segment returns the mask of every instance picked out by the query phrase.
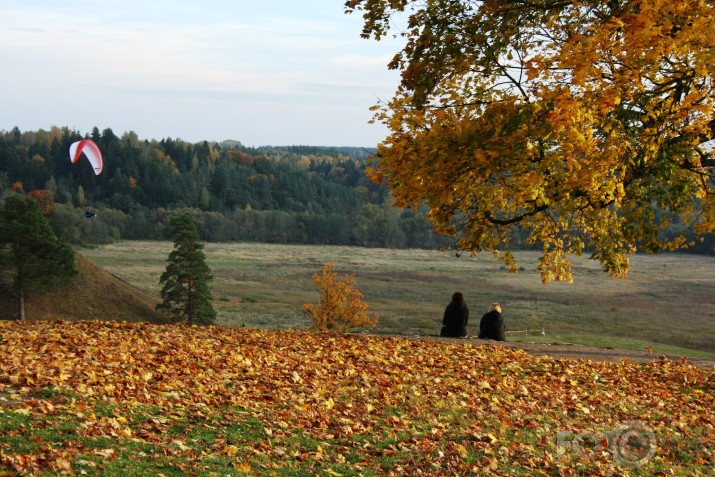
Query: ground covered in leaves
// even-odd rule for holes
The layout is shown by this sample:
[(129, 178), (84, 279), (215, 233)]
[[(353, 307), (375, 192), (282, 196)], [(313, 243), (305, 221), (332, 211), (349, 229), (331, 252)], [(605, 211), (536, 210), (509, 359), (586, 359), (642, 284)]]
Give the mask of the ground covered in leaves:
[(0, 322), (0, 475), (141, 475), (172, 476), (453, 475), (550, 475), (709, 475), (715, 462), (715, 371), (670, 361), (646, 364), (625, 361), (618, 363), (533, 356), (514, 348), (369, 336), (335, 336), (302, 332), (110, 322)]

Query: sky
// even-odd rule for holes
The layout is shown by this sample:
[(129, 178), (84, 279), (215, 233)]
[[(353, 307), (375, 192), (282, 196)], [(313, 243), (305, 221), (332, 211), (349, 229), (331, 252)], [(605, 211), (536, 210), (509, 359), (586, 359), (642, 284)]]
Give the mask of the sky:
[(400, 75), (385, 66), (400, 47), (399, 40), (388, 38), (380, 41), (361, 39), (362, 17), (358, 14), (345, 15), (342, 0), (121, 0), (110, 2), (99, 0), (0, 0), (0, 131), (17, 127), (22, 131), (48, 130), (53, 126), (68, 127), (84, 134), (109, 128), (118, 136), (132, 130), (143, 140), (173, 138), (190, 142), (236, 140), (247, 146), (296, 145), (373, 147), (388, 135), (384, 124), (368, 124), (372, 116), (371, 106), (394, 95)]

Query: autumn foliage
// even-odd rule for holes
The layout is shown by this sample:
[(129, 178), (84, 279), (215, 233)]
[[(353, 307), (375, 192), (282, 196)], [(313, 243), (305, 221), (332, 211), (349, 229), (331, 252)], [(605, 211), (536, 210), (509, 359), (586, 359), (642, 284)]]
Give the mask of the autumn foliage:
[(355, 274), (346, 275), (342, 281), (335, 270), (334, 264), (329, 264), (322, 267), (322, 274), (314, 274), (312, 278), (315, 286), (320, 294), (320, 300), (317, 305), (309, 303), (304, 305), (305, 311), (312, 320), (314, 329), (322, 331), (343, 332), (355, 327), (374, 327), (378, 321), (378, 316), (374, 314), (370, 315), (367, 311), (368, 305), (364, 302), (362, 293), (354, 286)]
[[(0, 473), (9, 468), (21, 475), (232, 475), (457, 476), (707, 475), (715, 462), (715, 371), (655, 358), (652, 364), (608, 363), (531, 356), (514, 348), (421, 340), (205, 326), (136, 324), (112, 322), (0, 322)], [(651, 461), (641, 468), (618, 467), (610, 452), (558, 453), (557, 433), (604, 433), (634, 419), (650, 426), (658, 443)]]
[(43, 215), (47, 215), (54, 211), (56, 207), (52, 191), (41, 189), (29, 191), (26, 195), (31, 197), (35, 199), (37, 203), (39, 208)]
[(401, 71), (402, 82), (392, 99), (375, 107), (376, 119), (389, 127), (390, 134), (379, 147), (373, 179), (387, 182), (399, 206), (429, 206), (429, 216), (440, 233), (457, 237), (459, 250), (471, 252), (495, 251), (513, 271), (518, 267), (508, 247), (517, 236), (544, 249), (540, 265), (542, 281), (573, 279), (569, 257), (587, 251), (612, 275), (624, 278), (629, 268), (628, 256), (638, 249), (653, 252), (689, 246), (688, 229), (700, 237), (715, 233), (715, 149), (706, 144), (715, 137), (715, 34), (715, 3), (685, 0), (479, 1), (456, 0), (414, 1), (349, 0), (346, 11), (363, 13), (363, 37), (380, 39), (394, 32), (405, 39), (405, 47), (395, 55), (388, 67)]

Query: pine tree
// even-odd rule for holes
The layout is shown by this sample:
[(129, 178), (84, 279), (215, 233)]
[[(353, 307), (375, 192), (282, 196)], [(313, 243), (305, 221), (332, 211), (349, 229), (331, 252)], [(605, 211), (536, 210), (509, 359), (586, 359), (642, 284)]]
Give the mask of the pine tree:
[(32, 293), (41, 294), (62, 283), (77, 273), (74, 263), (74, 252), (69, 244), (58, 239), (33, 198), (16, 195), (6, 197), (4, 205), (0, 210), (0, 268), (3, 285), (8, 287), (18, 298), (18, 319), (25, 320), (24, 302), (25, 296)]
[(211, 271), (205, 261), (203, 250), (204, 246), (199, 241), (198, 233), (192, 218), (187, 214), (173, 215), (170, 220), (170, 233), (174, 243), (174, 250), (169, 254), (167, 268), (160, 278), (162, 303), (156, 306), (158, 310), (167, 311), (178, 321), (186, 321), (192, 324), (211, 324), (215, 322), (216, 312), (211, 302), (211, 295), (208, 284), (212, 278)]

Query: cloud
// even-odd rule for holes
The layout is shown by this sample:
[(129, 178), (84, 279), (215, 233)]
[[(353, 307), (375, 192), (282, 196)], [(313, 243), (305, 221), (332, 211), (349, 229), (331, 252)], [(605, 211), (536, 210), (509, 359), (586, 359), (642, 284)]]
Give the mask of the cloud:
[(347, 55), (343, 55), (335, 60), (336, 65), (355, 68), (359, 68), (367, 66), (386, 66), (392, 59), (394, 55), (387, 54), (376, 56), (368, 56), (362, 55), (351, 54)]
[[(393, 46), (359, 39), (360, 19), (343, 15), (339, 1), (319, 0), (308, 4), (290, 1), (242, 2), (210, 0), (199, 3), (167, 1), (149, 2), (121, 1), (110, 5), (103, 2), (73, 1), (57, 2), (30, 0), (11, 4), (12, 8), (0, 7), (0, 53), (6, 74), (0, 76), (0, 98), (5, 108), (0, 114), (0, 128), (13, 128), (18, 117), (45, 128), (50, 118), (61, 126), (73, 119), (73, 98), (82, 97), (95, 106), (94, 113), (111, 127), (116, 123), (129, 124), (143, 115), (151, 118), (156, 111), (202, 111), (201, 121), (189, 114), (171, 120), (172, 127), (182, 130), (166, 131), (165, 135), (190, 137), (200, 124), (204, 138), (210, 138), (209, 127), (224, 128), (225, 116), (213, 122), (210, 111), (218, 105), (243, 109), (240, 119), (266, 116), (259, 109), (272, 105), (270, 115), (280, 115), (281, 105), (285, 111), (300, 107), (291, 117), (315, 118), (309, 134), (315, 134), (315, 123), (335, 131), (335, 124), (365, 123), (376, 97), (392, 94), (400, 77), (386, 69)], [(378, 139), (372, 129), (360, 128), (345, 133), (346, 141), (364, 133), (358, 144), (371, 145)], [(280, 143), (281, 130), (274, 130), (276, 143)], [(248, 145), (252, 138), (235, 137)], [(141, 137), (149, 134), (131, 126)], [(152, 131), (167, 130), (157, 124)], [(326, 118), (327, 104), (333, 117)]]

